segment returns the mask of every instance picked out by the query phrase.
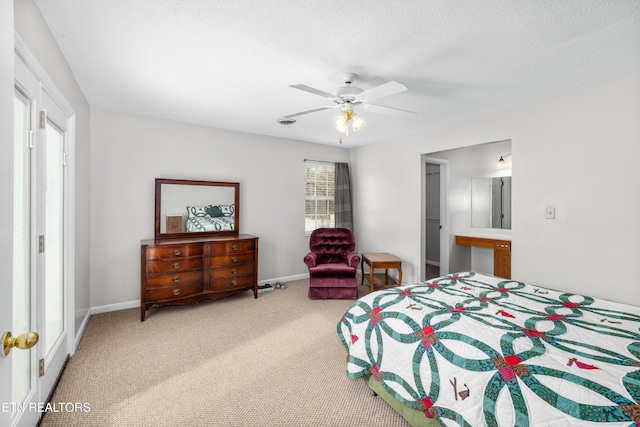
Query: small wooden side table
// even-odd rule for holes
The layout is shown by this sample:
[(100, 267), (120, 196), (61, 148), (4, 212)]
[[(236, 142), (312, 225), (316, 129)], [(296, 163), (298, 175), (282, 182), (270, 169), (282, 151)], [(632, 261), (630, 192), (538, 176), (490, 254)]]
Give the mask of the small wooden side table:
[[(402, 260), (388, 253), (363, 253), (362, 256), (361, 270), (362, 274), (361, 285), (364, 285), (364, 264), (369, 265), (369, 279), (372, 293), (374, 291), (375, 279), (374, 269), (385, 269), (384, 280), (384, 285), (396, 285), (401, 286), (402, 282)], [(393, 278), (389, 277), (388, 272), (389, 268), (397, 269), (398, 273), (398, 278), (397, 283)]]

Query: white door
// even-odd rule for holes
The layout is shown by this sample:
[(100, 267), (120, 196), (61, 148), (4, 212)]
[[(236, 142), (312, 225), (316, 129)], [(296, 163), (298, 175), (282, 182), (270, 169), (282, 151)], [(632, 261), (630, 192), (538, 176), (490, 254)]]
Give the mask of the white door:
[(9, 426), (34, 426), (44, 411), (48, 409), (47, 400), (71, 350), (73, 322), (70, 312), (72, 274), (69, 269), (72, 250), (69, 223), (70, 201), (69, 194), (68, 150), (73, 141), (73, 128), (72, 110), (59, 94), (37, 63), (24, 48), (18, 49), (15, 56), (14, 131), (13, 236), (12, 297), (0, 306), (11, 318), (7, 325), (7, 315), (0, 318), (2, 332), (10, 332), (14, 338), (21, 336), (17, 341), (17, 347), (27, 347), (23, 333), (34, 331), (40, 336), (36, 345), (28, 349), (12, 348), (3, 362), (12, 365), (9, 397), (0, 408), (0, 424)]
[(37, 162), (36, 181), (36, 202), (39, 206), (36, 212), (37, 247), (33, 248), (37, 252), (36, 259), (36, 318), (42, 338), (39, 348), (38, 368), (40, 381), (40, 403), (46, 401), (69, 354), (70, 335), (67, 297), (68, 287), (67, 272), (71, 263), (67, 262), (67, 234), (66, 213), (68, 209), (66, 201), (67, 177), (67, 148), (70, 135), (69, 125), (70, 121), (47, 92), (43, 91), (41, 98), (43, 108), (38, 111), (38, 133), (40, 137), (36, 139)]

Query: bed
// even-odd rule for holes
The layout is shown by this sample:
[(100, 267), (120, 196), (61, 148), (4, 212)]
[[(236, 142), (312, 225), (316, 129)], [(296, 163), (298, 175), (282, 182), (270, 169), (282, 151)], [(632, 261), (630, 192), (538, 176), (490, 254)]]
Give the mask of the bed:
[(196, 232), (215, 231), (234, 230), (235, 216), (235, 207), (232, 203), (231, 205), (217, 205), (195, 206), (187, 206), (187, 213), (186, 228), (187, 232)]
[(347, 351), (347, 375), (351, 378), (364, 378), (372, 389), (414, 426), (586, 426), (591, 425), (640, 426), (640, 308), (585, 296), (559, 292), (520, 282), (465, 271), (412, 285), (385, 289), (368, 294), (354, 302), (337, 325), (337, 334)]

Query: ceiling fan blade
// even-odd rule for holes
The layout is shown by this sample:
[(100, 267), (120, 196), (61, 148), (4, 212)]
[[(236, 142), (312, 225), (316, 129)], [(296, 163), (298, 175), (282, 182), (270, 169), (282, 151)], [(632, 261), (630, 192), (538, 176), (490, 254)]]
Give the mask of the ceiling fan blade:
[(327, 98), (331, 100), (335, 100), (336, 96), (332, 94), (306, 85), (301, 84), (298, 84), (294, 85), (290, 85), (290, 87), (304, 91), (321, 96)]
[(299, 112), (290, 114), (283, 116), (283, 117), (287, 118), (291, 118), (319, 111), (336, 108), (336, 106), (324, 106), (326, 107), (322, 107), (304, 111)]
[(390, 81), (383, 84), (369, 89), (362, 92), (356, 97), (363, 102), (369, 101), (375, 99), (384, 97), (398, 93), (408, 90), (404, 84), (394, 81)]
[(379, 114), (401, 118), (414, 118), (418, 113), (394, 108), (378, 105), (371, 104), (367, 104), (362, 106), (363, 110)]

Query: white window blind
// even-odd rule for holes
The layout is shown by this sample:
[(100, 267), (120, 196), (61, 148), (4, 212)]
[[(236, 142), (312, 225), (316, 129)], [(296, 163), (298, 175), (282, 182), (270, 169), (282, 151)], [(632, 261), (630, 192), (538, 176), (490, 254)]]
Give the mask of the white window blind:
[(305, 234), (308, 235), (315, 229), (325, 227), (334, 227), (335, 222), (334, 199), (335, 177), (335, 169), (334, 164), (309, 161), (305, 161)]
[[(31, 324), (30, 293), (31, 286), (30, 239), (30, 155), (29, 148), (30, 114), (31, 102), (23, 93), (16, 88), (14, 99), (14, 198), (13, 202), (14, 210), (13, 237), (13, 309), (12, 330), (17, 333), (32, 330)], [(29, 351), (12, 352), (13, 365), (12, 388), (14, 401), (22, 403), (26, 401), (30, 388), (31, 368)]]

